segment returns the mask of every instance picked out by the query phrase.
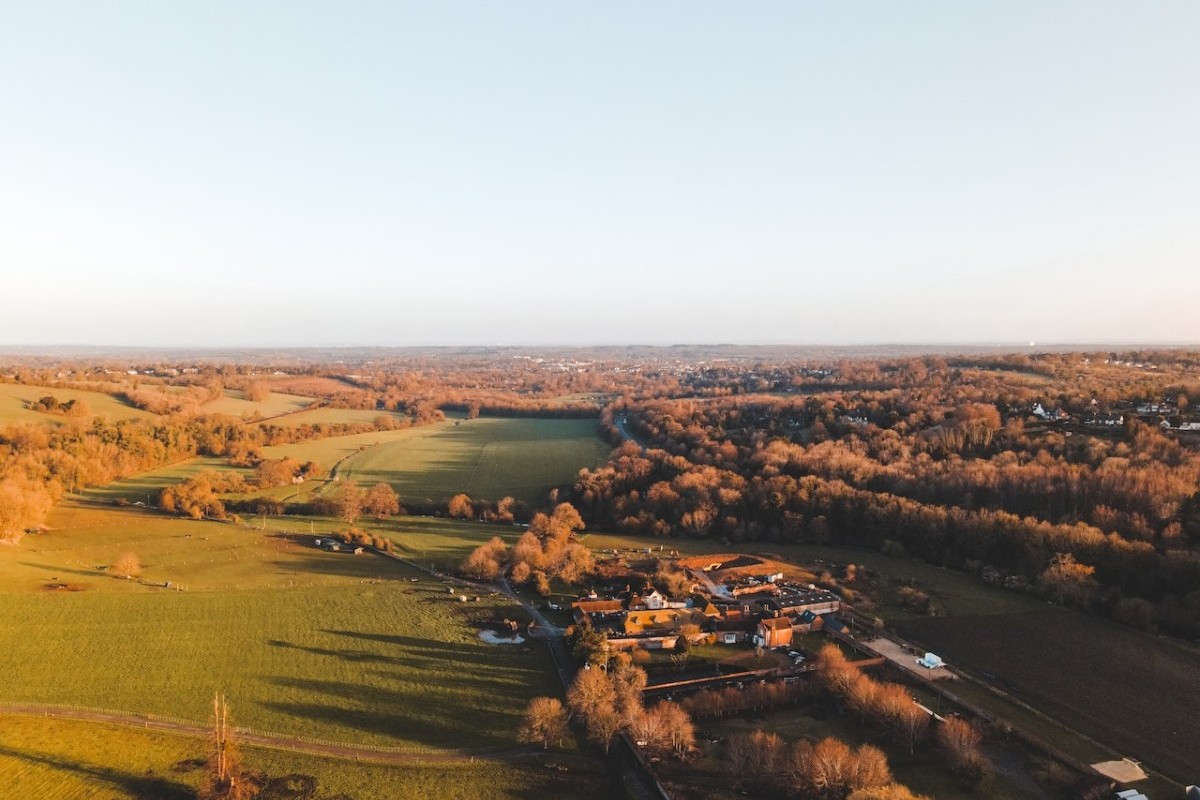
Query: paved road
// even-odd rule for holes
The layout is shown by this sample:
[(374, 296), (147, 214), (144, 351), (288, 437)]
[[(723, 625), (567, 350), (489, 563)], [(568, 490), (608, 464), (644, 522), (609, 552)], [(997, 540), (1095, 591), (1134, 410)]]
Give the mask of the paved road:
[(632, 442), (640, 447), (644, 452), (647, 448), (646, 445), (635, 437), (628, 429), (627, 424), (628, 420), (625, 414), (614, 418), (614, 425), (624, 440)]

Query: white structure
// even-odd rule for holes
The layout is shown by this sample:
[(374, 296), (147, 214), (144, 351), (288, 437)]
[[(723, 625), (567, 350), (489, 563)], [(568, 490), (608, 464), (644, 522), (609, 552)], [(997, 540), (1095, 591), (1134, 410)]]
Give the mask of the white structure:
[(923, 657), (916, 659), (917, 663), (922, 667), (931, 670), (945, 667), (943, 660), (935, 654), (930, 652), (926, 652)]

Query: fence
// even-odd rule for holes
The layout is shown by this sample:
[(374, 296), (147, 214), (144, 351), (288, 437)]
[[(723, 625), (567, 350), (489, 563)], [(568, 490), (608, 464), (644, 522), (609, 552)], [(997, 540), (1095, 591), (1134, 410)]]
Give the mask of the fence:
[[(97, 721), (135, 727), (149, 727), (192, 735), (207, 735), (210, 729), (208, 724), (173, 716), (151, 713), (138, 713), (70, 704), (1, 704), (0, 712), (22, 714), (33, 716), (60, 717)], [(261, 730), (250, 727), (235, 727), (234, 731), (250, 744), (283, 749), (295, 749), (295, 745), (306, 745), (344, 751), (361, 751), (389, 755), (415, 755), (460, 756), (464, 758), (487, 755), (492, 750), (470, 751), (431, 751), (408, 747), (344, 742)]]

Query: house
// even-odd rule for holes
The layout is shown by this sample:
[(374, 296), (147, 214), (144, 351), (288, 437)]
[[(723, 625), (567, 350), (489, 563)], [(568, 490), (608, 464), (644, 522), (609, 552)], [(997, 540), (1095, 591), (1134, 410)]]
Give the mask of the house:
[(808, 610), (817, 615), (839, 611), (841, 607), (840, 597), (832, 592), (811, 585), (806, 587), (792, 585), (779, 587), (773, 596), (762, 601), (763, 607), (769, 612), (778, 612), (782, 615), (796, 616)]
[(824, 626), (824, 621), (822, 617), (806, 609), (796, 617), (793, 623), (793, 630), (797, 633), (805, 633), (822, 630)]
[(700, 630), (708, 620), (704, 614), (694, 609), (659, 609), (656, 610), (631, 611), (627, 613), (624, 622), (624, 632), (627, 637), (647, 634), (660, 635), (680, 632), (685, 626), (693, 625)]
[(1052, 422), (1062, 422), (1067, 421), (1071, 418), (1065, 411), (1060, 408), (1053, 408), (1047, 409), (1040, 403), (1035, 403), (1031, 414), (1041, 419)]
[(1097, 413), (1091, 415), (1084, 419), (1084, 424), (1092, 426), (1113, 427), (1124, 425), (1124, 417), (1122, 414), (1110, 413)]
[(631, 610), (635, 608), (635, 604), (647, 610), (659, 610), (665, 608), (667, 604), (664, 596), (655, 589), (651, 587), (647, 587), (649, 591), (644, 590), (639, 594), (630, 599), (630, 606)]
[(572, 603), (572, 615), (576, 623), (581, 623), (586, 619), (591, 622), (610, 619), (621, 615), (624, 611), (624, 605), (621, 600), (614, 599), (596, 600), (583, 600)]
[(791, 645), (793, 632), (792, 623), (788, 617), (769, 617), (762, 620), (758, 623), (755, 636), (756, 644), (767, 648), (786, 647)]

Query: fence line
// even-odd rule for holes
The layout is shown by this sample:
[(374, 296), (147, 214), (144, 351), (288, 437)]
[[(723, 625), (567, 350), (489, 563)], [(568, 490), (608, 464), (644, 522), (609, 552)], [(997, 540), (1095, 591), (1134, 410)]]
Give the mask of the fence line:
[[(175, 726), (202, 733), (210, 728), (207, 724), (179, 717), (147, 712), (132, 712), (72, 704), (31, 703), (27, 704), (0, 704), (0, 712), (29, 712), (52, 717), (58, 712), (75, 712), (81, 715), (116, 718), (119, 723), (149, 722)], [(237, 733), (263, 740), (275, 740), (281, 743), (292, 742), (350, 750), (362, 750), (394, 755), (447, 755), (468, 757), (474, 755), (484, 755), (489, 751), (423, 750), (410, 747), (345, 742), (257, 729), (247, 726), (238, 726), (233, 729)]]

